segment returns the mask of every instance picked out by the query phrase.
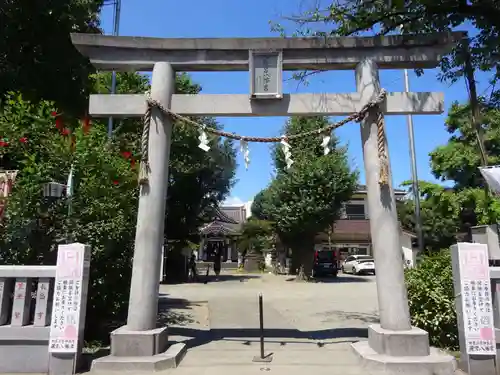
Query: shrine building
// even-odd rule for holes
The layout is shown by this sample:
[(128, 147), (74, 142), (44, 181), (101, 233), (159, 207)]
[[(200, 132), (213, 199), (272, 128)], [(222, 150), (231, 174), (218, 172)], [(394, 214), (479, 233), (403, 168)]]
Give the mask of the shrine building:
[(221, 250), (221, 258), (222, 262), (237, 262), (238, 258), (237, 239), (241, 234), (243, 224), (247, 219), (247, 207), (243, 206), (222, 206), (217, 208), (213, 220), (200, 228), (200, 232), (201, 238), (199, 251), (197, 253), (197, 259), (201, 261), (213, 261), (215, 252)]

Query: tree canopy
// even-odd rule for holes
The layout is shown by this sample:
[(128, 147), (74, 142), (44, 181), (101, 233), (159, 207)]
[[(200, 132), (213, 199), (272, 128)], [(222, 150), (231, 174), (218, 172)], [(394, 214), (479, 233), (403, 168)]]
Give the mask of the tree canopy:
[[(468, 105), (462, 105), (454, 103), (449, 112), (446, 124), (450, 137), (446, 144), (435, 148), (430, 154), (431, 168), (433, 175), (447, 185), (420, 181), (421, 207), (421, 213), (423, 224), (424, 241), (429, 250), (438, 250), (448, 247), (458, 240), (468, 239), (470, 226), (497, 222), (500, 218), (500, 200), (485, 194), (484, 181), (478, 168), (481, 164), (481, 159), (478, 151), (476, 138), (470, 124), (470, 110)], [(499, 110), (490, 107), (485, 113), (483, 118), (484, 122), (485, 146), (488, 162), (494, 165), (499, 164), (500, 124)], [(413, 201), (407, 201), (399, 207), (400, 218), (404, 226), (410, 229), (414, 229)]]
[[(304, 12), (286, 17), (288, 21), (292, 21), (299, 26), (295, 33), (300, 35), (343, 36), (356, 35), (367, 32), (379, 34), (399, 33), (398, 27), (403, 26), (405, 33), (419, 34), (460, 29), (469, 31), (471, 24), (474, 31), (470, 33), (469, 39), (459, 44), (452, 54), (444, 57), (441, 62), (441, 78), (453, 82), (464, 75), (464, 64), (466, 56), (463, 51), (466, 42), (470, 47), (472, 67), (478, 70), (491, 72), (490, 78), (493, 89), (491, 93), (491, 99), (496, 102), (499, 98), (499, 94), (494, 85), (500, 77), (498, 66), (498, 55), (500, 51), (500, 4), (495, 0), (474, 0), (470, 1), (454, 0), (440, 1), (418, 0), (370, 0), (366, 1), (350, 0), (339, 1), (335, 0), (321, 2)], [(275, 30), (286, 32), (285, 27), (278, 23), (273, 26)]]
[[(320, 137), (312, 137), (290, 140), (294, 163), (290, 169), (285, 167), (283, 152), (277, 147), (274, 151), (274, 164), (277, 172), (276, 177), (267, 188), (257, 195), (252, 206), (252, 214), (261, 219), (269, 220), (274, 223), (275, 230), (282, 243), (288, 247), (292, 248), (292, 271), (299, 271), (299, 279), (307, 278), (311, 275), (314, 240), (316, 235), (327, 228), (338, 216), (343, 202), (348, 200), (356, 188), (358, 174), (349, 170), (346, 148), (340, 147), (336, 137), (332, 135), (330, 142), (331, 153), (324, 155)], [(296, 117), (286, 122), (283, 134), (296, 134), (327, 126), (329, 118), (320, 116), (314, 117)]]
[[(18, 94), (8, 94), (0, 105), (0, 133), (3, 137), (0, 146), (0, 154), (3, 168), (20, 170), (9, 201), (0, 239), (2, 262), (10, 264), (55, 264), (56, 245), (71, 240), (90, 244), (92, 248), (92, 261), (87, 318), (88, 325), (87, 339), (105, 339), (110, 329), (124, 322), (127, 306), (137, 210), (137, 163), (140, 157), (139, 144), (142, 124), (140, 120), (126, 119), (115, 121), (115, 131), (111, 140), (107, 135), (107, 121), (92, 120), (90, 128), (82, 128), (81, 121), (58, 110), (53, 102), (43, 101), (31, 103)], [(171, 149), (169, 187), (167, 202), (165, 237), (182, 247), (196, 234), (204, 216), (209, 215), (217, 204), (226, 197), (234, 181), (235, 167), (235, 153), (231, 142), (213, 139), (208, 154), (198, 148), (198, 131), (176, 120)], [(68, 218), (67, 199), (53, 201), (42, 196), (43, 184), (53, 180), (65, 184), (72, 164), (74, 173), (74, 194), (71, 201), (73, 214)], [(116, 75), (118, 92), (140, 93), (150, 88), (147, 78), (138, 74), (125, 73)], [(177, 92), (191, 92), (201, 90), (187, 75), (181, 74), (177, 76)], [(97, 93), (110, 79), (110, 73), (93, 76)], [(213, 119), (202, 119), (211, 126), (221, 127)]]
[(99, 22), (99, 11), (106, 0), (58, 0), (30, 2), (29, 6), (23, 2), (12, 0), (2, 0), (0, 7), (0, 23), (2, 30), (0, 41), (0, 97), (11, 91), (21, 92), (26, 99), (37, 101), (42, 99), (54, 101), (57, 107), (74, 114), (83, 114), (86, 110), (88, 93), (92, 86), (90, 73), (94, 71), (88, 60), (73, 47), (69, 33), (79, 32), (84, 33), (100, 33)]
[[(466, 236), (470, 226), (498, 221), (497, 200), (485, 195), (484, 182), (477, 168), (482, 164), (481, 147), (485, 150), (485, 162), (491, 165), (498, 164), (498, 107), (500, 103), (500, 92), (496, 85), (500, 76), (498, 68), (498, 56), (500, 49), (499, 27), (500, 3), (494, 0), (475, 0), (469, 1), (453, 0), (437, 2), (422, 0), (370, 0), (366, 1), (348, 0), (342, 1), (330, 0), (317, 4), (304, 12), (285, 17), (285, 22), (292, 21), (296, 35), (342, 36), (374, 34), (379, 35), (406, 33), (413, 34), (469, 30), (468, 36), (458, 43), (452, 52), (441, 59), (439, 78), (452, 83), (464, 77), (470, 94), (470, 105), (454, 103), (450, 109), (446, 124), (450, 137), (446, 144), (438, 147), (430, 153), (432, 174), (446, 186), (421, 181), (422, 213), (425, 240), (429, 248), (437, 250), (448, 246), (459, 238)], [(408, 201), (399, 205), (400, 220), (409, 229), (414, 229), (413, 201)], [(491, 87), (480, 97), (475, 91), (474, 70), (486, 72)], [(273, 28), (283, 32), (287, 31), (283, 25), (275, 24)]]
[[(484, 181), (478, 169), (481, 164), (481, 158), (478, 150), (476, 136), (474, 131), (471, 127), (471, 112), (469, 104), (463, 105), (454, 102), (448, 112), (448, 116), (445, 125), (450, 137), (447, 144), (438, 147), (430, 153), (431, 163), (431, 169), (434, 176), (443, 181), (453, 181), (455, 189), (460, 189), (468, 187), (484, 187)], [(500, 165), (500, 110), (486, 106), (483, 111), (482, 122), (482, 127), (484, 134), (484, 143), (489, 165)]]
[(245, 252), (253, 251), (256, 252), (261, 252), (272, 247), (274, 238), (273, 223), (265, 220), (261, 220), (251, 217), (242, 226), (242, 232), (238, 239), (238, 250)]

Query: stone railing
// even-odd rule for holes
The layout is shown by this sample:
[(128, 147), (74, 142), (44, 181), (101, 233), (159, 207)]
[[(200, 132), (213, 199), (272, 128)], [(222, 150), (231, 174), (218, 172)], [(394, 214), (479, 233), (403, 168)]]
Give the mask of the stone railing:
[[(84, 320), (88, 280), (88, 260), (83, 261), (84, 249), (88, 255), (90, 251), (85, 245), (79, 244), (64, 245), (64, 251), (76, 253), (80, 252), (81, 258), (78, 284), (80, 288), (84, 289), (83, 298), (78, 303), (69, 301), (75, 293), (65, 290), (72, 281), (66, 270), (73, 272), (78, 269), (78, 263), (72, 263), (68, 269), (68, 262), (60, 261), (61, 255), (61, 245), (58, 251), (58, 266), (50, 266), (0, 265), (0, 373), (50, 373), (59, 372), (70, 373), (74, 372), (82, 338), (84, 321), (74, 323), (78, 332), (73, 340), (60, 340), (56, 334), (60, 331), (51, 330), (51, 324), (56, 330), (61, 326), (67, 327), (67, 317), (72, 313), (67, 313), (74, 305), (78, 310), (78, 314)], [(52, 322), (52, 311), (59, 318)], [(58, 273), (58, 267), (62, 267), (63, 271)], [(52, 351), (48, 348), (52, 344)], [(59, 274), (63, 276), (58, 280)]]
[(47, 371), (49, 354), (48, 349), (50, 332), (51, 312), (56, 266), (0, 266), (0, 372), (9, 372), (13, 370), (12, 366), (15, 362), (20, 371), (26, 373)]

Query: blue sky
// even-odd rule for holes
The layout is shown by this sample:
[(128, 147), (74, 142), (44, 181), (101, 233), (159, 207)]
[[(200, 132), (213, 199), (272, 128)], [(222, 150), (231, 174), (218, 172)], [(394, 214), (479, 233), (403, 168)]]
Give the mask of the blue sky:
[[(270, 30), (269, 20), (279, 21), (282, 15), (293, 15), (302, 7), (307, 7), (307, 0), (257, 0), (247, 1), (225, 0), (186, 0), (182, 1), (166, 0), (122, 0), (120, 35), (133, 36), (170, 37), (253, 37), (278, 36)], [(231, 202), (247, 201), (267, 185), (271, 178), (272, 166), (268, 144), (250, 144), (251, 163), (247, 172), (241, 157), (238, 153), (237, 183), (231, 193)], [(436, 146), (446, 143), (449, 136), (444, 127), (445, 114), (439, 115), (414, 116), (415, 137), (419, 179), (434, 180), (430, 172), (428, 155)], [(411, 178), (407, 127), (405, 116), (386, 116), (386, 123), (394, 185)], [(298, 85), (296, 81), (284, 80), (284, 92), (355, 92), (354, 71), (335, 71), (312, 77), (307, 86)], [(212, 72), (192, 74), (194, 81), (202, 85), (204, 93), (248, 93), (248, 72)], [(219, 118), (227, 131), (252, 136), (278, 136), (286, 118), (256, 118)], [(444, 91), (446, 109), (455, 99), (462, 102), (467, 99), (467, 92), (463, 81), (451, 86), (438, 82), (435, 70), (427, 70), (423, 77), (417, 77), (410, 71), (410, 90), (415, 91)], [(335, 132), (342, 142), (349, 145), (349, 156), (352, 166), (360, 169), (360, 183), (364, 182), (363, 164), (359, 125), (352, 122)], [(383, 70), (381, 74), (381, 86), (389, 91), (403, 91), (403, 71)], [(108, 6), (103, 9), (102, 26), (106, 33), (112, 33), (112, 7)], [(478, 90), (481, 95), (488, 87), (486, 76), (478, 74)]]

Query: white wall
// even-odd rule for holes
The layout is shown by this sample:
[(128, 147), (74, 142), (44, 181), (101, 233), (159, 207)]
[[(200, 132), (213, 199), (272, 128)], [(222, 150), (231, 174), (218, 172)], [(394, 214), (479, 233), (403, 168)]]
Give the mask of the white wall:
[(369, 217), (368, 207), (368, 203), (366, 197), (362, 199), (364, 200), (357, 200), (347, 201), (344, 205), (343, 210), (342, 208), (341, 218), (346, 218), (345, 206), (346, 204), (353, 205), (363, 205), (364, 207), (365, 218), (368, 219)]
[(401, 242), (405, 265), (410, 268), (412, 268), (416, 266), (416, 257), (418, 250), (412, 248), (412, 238), (409, 234), (402, 231), (400, 233), (400, 240)]
[[(369, 219), (369, 211), (367, 195), (365, 194), (362, 200), (354, 200), (346, 202), (346, 204), (357, 205), (364, 205), (364, 210), (366, 219)], [(345, 218), (345, 209), (344, 207), (341, 211), (342, 218)], [(401, 199), (401, 196), (397, 194), (396, 199)]]
[(265, 263), (266, 267), (271, 268), (272, 268), (272, 256), (271, 252), (268, 252), (265, 256)]
[(251, 215), (251, 207), (253, 203), (253, 200), (246, 202), (244, 205), (246, 212), (246, 219), (248, 219)]

